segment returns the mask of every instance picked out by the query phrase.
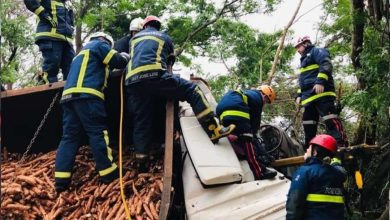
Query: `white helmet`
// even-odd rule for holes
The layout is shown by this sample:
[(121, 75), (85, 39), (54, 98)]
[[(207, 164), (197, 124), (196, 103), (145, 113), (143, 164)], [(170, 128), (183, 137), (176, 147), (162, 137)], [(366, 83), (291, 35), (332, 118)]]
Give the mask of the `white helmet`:
[(114, 44), (114, 40), (113, 39), (110, 35), (103, 32), (96, 32), (94, 33), (90, 36), (90, 40), (92, 40), (96, 38), (101, 37), (105, 38), (110, 44), (111, 48), (112, 48)]
[(129, 29), (131, 31), (140, 31), (142, 29), (143, 23), (143, 19), (141, 18), (136, 18), (132, 20), (130, 24)]

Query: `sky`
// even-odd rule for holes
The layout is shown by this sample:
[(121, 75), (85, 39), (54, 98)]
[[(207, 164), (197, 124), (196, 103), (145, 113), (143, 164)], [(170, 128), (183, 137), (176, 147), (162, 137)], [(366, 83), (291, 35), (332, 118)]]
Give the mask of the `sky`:
[[(300, 0), (284, 0), (278, 7), (276, 11), (271, 14), (267, 15), (259, 13), (248, 15), (242, 18), (241, 21), (245, 23), (254, 29), (256, 29), (262, 32), (271, 33), (284, 28), (288, 24)], [(323, 0), (304, 0), (298, 13), (297, 18), (303, 15), (299, 20), (289, 28), (294, 31), (294, 35), (289, 38), (286, 43), (293, 43), (300, 35), (309, 35), (314, 43), (316, 40), (317, 30), (316, 25), (320, 22), (320, 18), (323, 13), (321, 5)], [(204, 72), (214, 76), (217, 73), (227, 73), (225, 66), (221, 63), (210, 62), (207, 57), (198, 57), (193, 60), (193, 64), (199, 64)], [(298, 67), (299, 63), (299, 56), (297, 53), (292, 62), (292, 65)], [(174, 67), (185, 72), (191, 72), (190, 69), (182, 67)], [(228, 65), (234, 65), (234, 61), (230, 61)]]

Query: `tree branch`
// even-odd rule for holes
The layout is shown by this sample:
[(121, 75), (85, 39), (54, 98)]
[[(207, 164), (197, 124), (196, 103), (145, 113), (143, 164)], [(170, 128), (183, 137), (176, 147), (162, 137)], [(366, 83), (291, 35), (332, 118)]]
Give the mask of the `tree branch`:
[(276, 71), (276, 67), (279, 61), (282, 49), (283, 49), (284, 45), (285, 38), (287, 34), (288, 29), (290, 28), (293, 23), (300, 8), (303, 1), (304, 0), (300, 0), (296, 9), (293, 15), (293, 16), (287, 25), (284, 29), (282, 35), (282, 39), (281, 37), (280, 43), (277, 49), (272, 66), (271, 71), (268, 78), (267, 83), (268, 84), (270, 84)]
[(214, 23), (221, 17), (225, 14), (227, 8), (239, 0), (234, 0), (228, 3), (228, 1), (226, 0), (225, 1), (223, 6), (213, 19), (207, 20), (202, 24), (194, 30), (188, 34), (181, 47), (178, 48), (175, 52), (175, 56), (180, 56), (182, 52), (183, 52), (185, 47), (191, 39), (193, 37), (198, 33), (210, 25)]

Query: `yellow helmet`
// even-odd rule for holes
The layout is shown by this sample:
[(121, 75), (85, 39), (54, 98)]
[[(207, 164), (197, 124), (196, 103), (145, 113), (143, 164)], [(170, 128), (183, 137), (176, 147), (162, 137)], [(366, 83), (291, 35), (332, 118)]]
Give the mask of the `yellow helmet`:
[(265, 96), (267, 96), (271, 104), (276, 98), (276, 94), (272, 87), (271, 87), (267, 85), (263, 85), (259, 87), (258, 90), (262, 92)]

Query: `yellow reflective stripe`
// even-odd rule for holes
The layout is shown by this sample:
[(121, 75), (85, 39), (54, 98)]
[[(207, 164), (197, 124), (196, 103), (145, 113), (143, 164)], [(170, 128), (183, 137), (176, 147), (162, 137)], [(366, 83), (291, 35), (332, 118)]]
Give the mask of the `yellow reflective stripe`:
[(206, 98), (205, 97), (203, 92), (201, 92), (198, 86), (196, 86), (195, 90), (196, 94), (197, 92), (201, 98), (204, 105), (208, 108), (209, 108), (209, 104)]
[(321, 194), (308, 194), (306, 200), (306, 201), (315, 202), (321, 202), (338, 203), (344, 203), (344, 200), (342, 196), (329, 195)]
[(97, 90), (90, 88), (81, 87), (81, 88), (80, 88), (75, 87), (71, 88), (64, 90), (62, 96), (68, 95), (74, 93), (85, 93), (94, 95), (99, 97), (104, 100), (104, 94), (101, 92)]
[(331, 159), (331, 163), (330, 164), (332, 165), (337, 164), (341, 165), (342, 163), (342, 161), (338, 158), (335, 157)]
[[(52, 17), (54, 21), (54, 22), (58, 24), (57, 22), (58, 22), (57, 14), (56, 5), (59, 4), (53, 1), (51, 1), (51, 10), (52, 10), (51, 12), (53, 17)], [(52, 27), (51, 32), (52, 33), (56, 33), (56, 27)]]
[(127, 77), (127, 78), (141, 72), (144, 72), (152, 70), (162, 70), (162, 68), (161, 63), (157, 63), (159, 64), (151, 64), (142, 66), (130, 71)]
[(107, 65), (111, 59), (114, 54), (118, 52), (115, 50), (110, 50), (108, 54), (106, 56), (103, 61), (103, 63)]
[(104, 82), (102, 90), (107, 87), (108, 78), (109, 76), (109, 67), (110, 66), (106, 65), (105, 70), (105, 75)]
[(91, 50), (88, 49), (81, 51), (78, 56), (83, 55), (84, 55), (83, 58), (82, 63), (79, 74), (77, 82), (77, 87), (82, 87), (83, 82), (85, 75), (88, 64), (90, 51)]
[(48, 75), (48, 73), (47, 72), (43, 72), (42, 80), (46, 83), (44, 84), (49, 84)]
[(319, 68), (319, 65), (317, 64), (312, 64), (314, 65), (310, 65), (299, 69), (299, 71), (300, 73), (315, 69)]
[(99, 171), (99, 175), (102, 176), (104, 176), (111, 173), (112, 172), (117, 168), (117, 166), (114, 162), (109, 168)]
[(248, 98), (242, 91), (238, 89), (239, 90), (234, 90), (237, 92), (241, 95), (243, 100), (245, 104), (248, 104)]
[(110, 161), (113, 161), (112, 150), (109, 146), (109, 137), (108, 132), (107, 130), (103, 130), (103, 134), (106, 145), (107, 151), (107, 155)]
[(195, 116), (199, 119), (203, 118), (203, 117), (208, 115), (212, 112), (211, 108), (208, 108), (206, 109), (197, 115)]
[(336, 94), (333, 92), (325, 92), (323, 93), (317, 94), (306, 99), (302, 101), (302, 105), (304, 105), (312, 101), (321, 97), (328, 96), (335, 96), (336, 98)]
[(39, 16), (40, 13), (45, 10), (44, 7), (40, 6), (34, 11), (35, 14)]
[(40, 32), (35, 34), (36, 37), (42, 36), (51, 37), (67, 41), (70, 43), (73, 43), (73, 39), (68, 37), (65, 37), (64, 35), (56, 33), (48, 32)]
[(129, 62), (129, 69), (127, 76), (126, 74), (126, 79), (138, 73), (153, 70), (162, 70), (161, 59), (161, 54), (163, 47), (165, 43), (164, 41), (156, 37), (152, 36), (144, 36), (131, 41), (131, 57), (133, 57), (134, 48), (137, 43), (144, 40), (152, 40), (157, 42), (158, 44), (158, 48), (156, 54), (156, 63), (152, 64), (149, 64), (138, 67), (134, 69), (132, 69), (132, 62)]
[(322, 78), (326, 80), (328, 80), (328, 75), (324, 73), (319, 73), (317, 76), (317, 78)]
[(227, 116), (236, 116), (245, 118), (250, 119), (249, 113), (244, 112), (235, 110), (226, 110), (228, 111), (224, 111), (221, 115), (220, 118), (222, 121), (224, 117)]
[(71, 172), (60, 172), (56, 171), (55, 174), (55, 178), (70, 178), (71, 176)]

